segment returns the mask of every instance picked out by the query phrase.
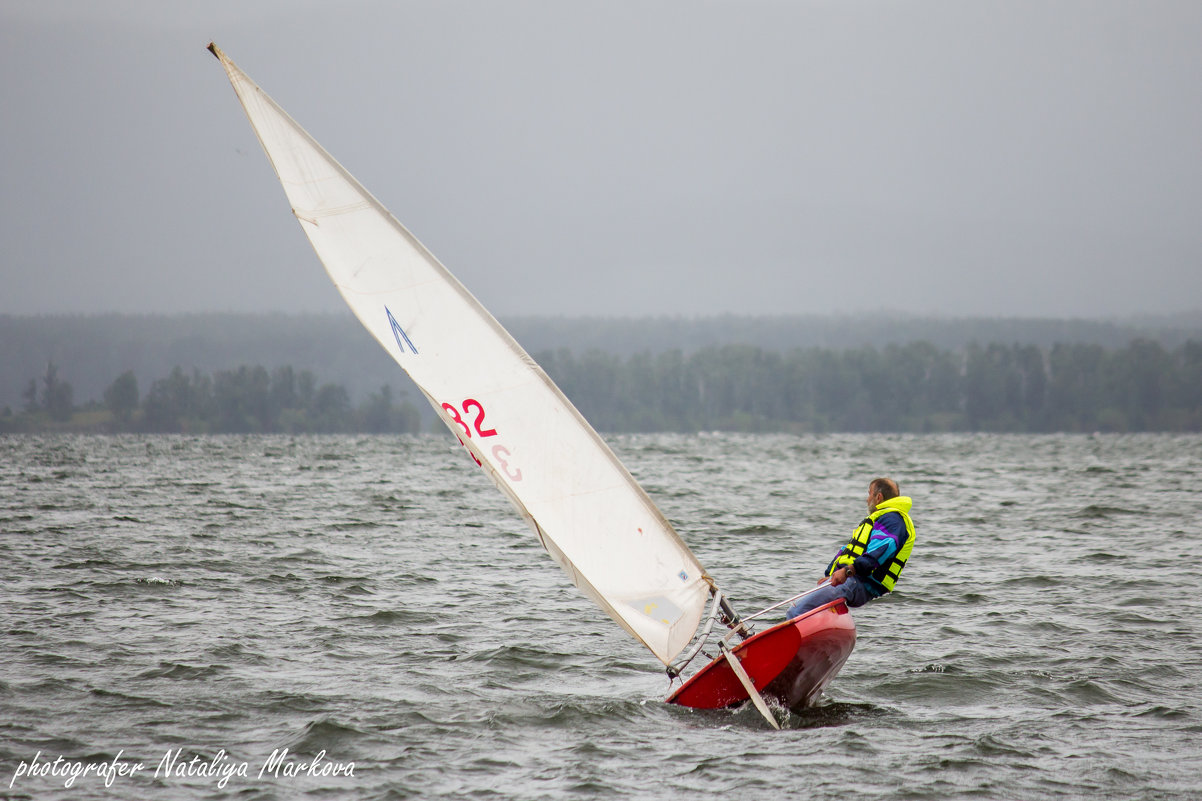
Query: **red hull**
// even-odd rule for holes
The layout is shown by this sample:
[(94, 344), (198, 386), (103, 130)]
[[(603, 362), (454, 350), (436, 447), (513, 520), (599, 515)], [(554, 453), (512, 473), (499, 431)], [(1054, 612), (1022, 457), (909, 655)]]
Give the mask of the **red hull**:
[[(757, 634), (732, 649), (762, 696), (779, 700), (792, 709), (799, 709), (812, 705), (825, 687), (836, 675), (852, 651), (856, 638), (854, 622), (844, 602), (837, 600)], [(748, 694), (724, 658), (719, 656), (699, 671), (668, 697), (667, 702), (700, 709), (726, 708), (748, 700)]]

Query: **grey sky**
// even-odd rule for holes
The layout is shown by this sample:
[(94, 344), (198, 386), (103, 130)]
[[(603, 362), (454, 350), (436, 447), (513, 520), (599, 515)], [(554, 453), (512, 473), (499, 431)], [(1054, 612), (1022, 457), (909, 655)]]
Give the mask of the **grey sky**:
[(987, 2), (713, 1), (367, 2), (83, 0), (3, 0), (0, 4), (0, 270), (0, 313), (338, 310), (342, 303), (313, 256), (219, 66), (203, 47), (213, 39), (420, 237), (495, 314), (606, 315), (829, 312), (892, 309), (948, 315), (1106, 316), (1202, 309), (1202, 2), (1177, 2)]

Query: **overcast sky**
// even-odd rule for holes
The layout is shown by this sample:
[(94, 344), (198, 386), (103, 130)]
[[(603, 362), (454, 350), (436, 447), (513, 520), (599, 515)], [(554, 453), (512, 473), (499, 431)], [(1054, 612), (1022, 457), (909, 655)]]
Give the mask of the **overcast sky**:
[(426, 244), (496, 314), (596, 315), (906, 312), (948, 315), (1117, 316), (1202, 309), (1202, 2), (1020, 1), (590, 0), (377, 2), (90, 0), (0, 0), (0, 313), (339, 310), (342, 303), (308, 245), (217, 61), (204, 48), (212, 38)]

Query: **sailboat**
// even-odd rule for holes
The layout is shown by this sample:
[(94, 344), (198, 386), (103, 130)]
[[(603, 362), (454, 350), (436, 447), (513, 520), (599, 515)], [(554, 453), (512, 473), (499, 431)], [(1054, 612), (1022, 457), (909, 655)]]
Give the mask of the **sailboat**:
[(721, 589), (614, 453), (541, 368), (475, 298), (398, 220), (213, 43), (208, 49), (219, 59), (282, 185), (295, 216), (337, 289), (359, 320), (410, 377), (473, 460), (524, 517), (545, 550), (588, 598), (663, 663), (673, 683), (710, 641), (721, 652), (666, 699), (671, 703), (700, 708), (723, 708), (752, 700), (774, 727), (777, 723), (762, 694), (794, 708), (811, 704), (842, 665), (855, 643), (855, 628), (841, 601), (756, 634), (750, 617), (741, 619)]

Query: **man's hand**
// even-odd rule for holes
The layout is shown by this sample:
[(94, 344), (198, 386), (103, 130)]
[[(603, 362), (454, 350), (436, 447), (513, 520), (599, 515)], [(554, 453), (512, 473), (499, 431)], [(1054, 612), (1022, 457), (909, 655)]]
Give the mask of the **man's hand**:
[(844, 582), (848, 575), (849, 571), (847, 567), (841, 567), (832, 572), (829, 579), (831, 586), (838, 586)]

